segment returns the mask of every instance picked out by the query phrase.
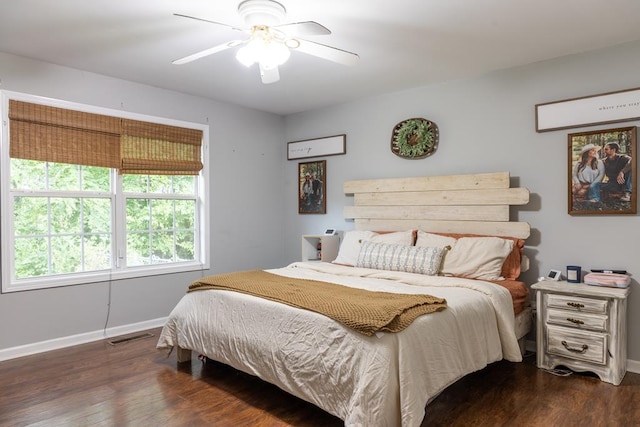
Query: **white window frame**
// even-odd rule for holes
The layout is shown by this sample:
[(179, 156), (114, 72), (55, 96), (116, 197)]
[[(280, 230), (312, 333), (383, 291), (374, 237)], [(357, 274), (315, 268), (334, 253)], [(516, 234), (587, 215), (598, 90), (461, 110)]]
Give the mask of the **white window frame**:
[[(0, 137), (0, 233), (2, 237), (0, 247), (2, 274), (2, 293), (41, 289), (82, 284), (191, 271), (210, 269), (210, 206), (208, 194), (209, 172), (209, 126), (201, 124), (139, 114), (48, 98), (27, 94), (2, 90), (0, 94), (0, 112), (2, 120), (2, 130)], [(195, 228), (199, 238), (199, 244), (195, 249), (195, 260), (186, 262), (128, 267), (124, 267), (118, 260), (118, 256), (125, 256), (126, 238), (125, 231), (126, 225), (124, 221), (116, 224), (116, 218), (124, 218), (124, 198), (120, 179), (115, 179), (115, 193), (121, 196), (116, 197), (112, 211), (117, 213), (112, 216), (112, 242), (114, 242), (111, 269), (85, 273), (63, 274), (27, 279), (13, 280), (14, 259), (13, 200), (10, 196), (10, 173), (8, 108), (10, 99), (97, 114), (201, 130), (203, 134), (202, 149), (202, 157), (203, 167), (196, 179), (197, 210)], [(144, 194), (146, 196), (153, 198), (153, 194)], [(112, 171), (112, 176), (118, 175)]]

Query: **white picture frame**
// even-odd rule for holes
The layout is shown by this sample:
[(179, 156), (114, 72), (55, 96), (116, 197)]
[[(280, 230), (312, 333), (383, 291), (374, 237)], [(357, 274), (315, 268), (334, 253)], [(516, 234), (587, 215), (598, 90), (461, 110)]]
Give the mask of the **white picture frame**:
[(288, 142), (287, 145), (287, 159), (290, 160), (317, 157), (346, 154), (346, 134), (341, 134), (339, 135), (330, 136), (320, 138)]
[(640, 119), (640, 88), (630, 89), (582, 97), (546, 103), (536, 104), (536, 132), (544, 132), (572, 128), (636, 120)]

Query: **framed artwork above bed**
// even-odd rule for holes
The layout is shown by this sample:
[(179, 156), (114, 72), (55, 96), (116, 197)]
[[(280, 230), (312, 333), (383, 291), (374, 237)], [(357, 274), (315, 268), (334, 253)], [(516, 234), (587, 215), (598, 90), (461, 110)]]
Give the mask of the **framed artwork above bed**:
[(637, 208), (637, 192), (634, 183), (636, 176), (636, 126), (578, 133), (568, 134), (568, 214), (573, 215), (611, 215), (636, 214)]
[(299, 214), (326, 214), (326, 160), (322, 161), (308, 162), (303, 162), (298, 164), (298, 180), (299, 184), (298, 207)]

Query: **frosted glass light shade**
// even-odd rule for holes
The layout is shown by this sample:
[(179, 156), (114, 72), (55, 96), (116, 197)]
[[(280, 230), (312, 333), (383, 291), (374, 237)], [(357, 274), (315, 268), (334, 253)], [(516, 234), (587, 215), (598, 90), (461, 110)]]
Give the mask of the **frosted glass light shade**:
[(290, 49), (282, 43), (256, 38), (255, 38), (237, 51), (236, 58), (238, 61), (247, 67), (249, 67), (255, 63), (260, 63), (265, 68), (273, 68), (283, 64), (290, 58)]

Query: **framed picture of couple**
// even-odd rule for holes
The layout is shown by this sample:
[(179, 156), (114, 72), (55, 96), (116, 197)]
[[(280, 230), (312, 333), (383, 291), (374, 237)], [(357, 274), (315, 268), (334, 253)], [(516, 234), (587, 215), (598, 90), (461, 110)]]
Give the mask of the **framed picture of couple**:
[(568, 135), (568, 214), (573, 215), (613, 215), (636, 214), (637, 210), (636, 169), (636, 127), (626, 127), (571, 134)]
[(321, 161), (298, 163), (298, 190), (299, 194), (298, 199), (298, 206), (299, 214), (326, 214), (326, 160)]

